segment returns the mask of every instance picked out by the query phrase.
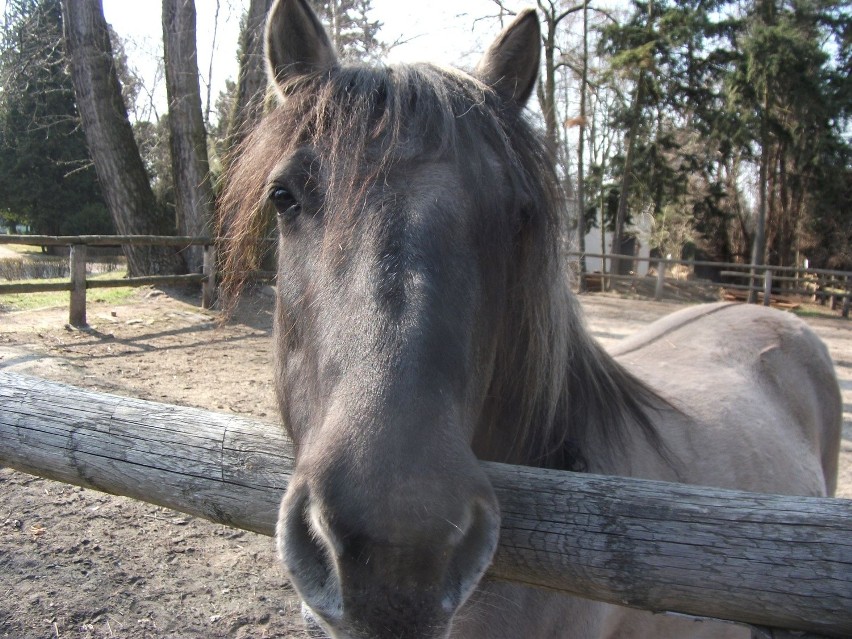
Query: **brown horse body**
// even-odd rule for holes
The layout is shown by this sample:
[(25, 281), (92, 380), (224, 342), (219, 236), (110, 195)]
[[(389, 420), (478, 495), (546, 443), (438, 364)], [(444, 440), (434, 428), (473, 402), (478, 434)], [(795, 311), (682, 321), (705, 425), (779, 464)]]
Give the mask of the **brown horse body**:
[(279, 232), (276, 327), (276, 382), (282, 419), (296, 446), (296, 469), (281, 508), (277, 538), (284, 567), (311, 614), (336, 639), (708, 637), (748, 636), (741, 628), (662, 617), (515, 585), (482, 581), (497, 544), (500, 509), (478, 459), (776, 492), (820, 495), (832, 492), (839, 443), (840, 395), (823, 345), (794, 317), (750, 307), (715, 306), (690, 309), (654, 325), (610, 356), (589, 336), (565, 278), (558, 250), (560, 201), (552, 164), (522, 110), (537, 77), (540, 33), (534, 12), (524, 12), (501, 35), (472, 74), (426, 65), (374, 68), (340, 65), (322, 27), (304, 0), (278, 0), (271, 11), (266, 33), (267, 63), (281, 103), (239, 147), (221, 204), (226, 232), (236, 240), (228, 262), (233, 273), (252, 268), (252, 240), (264, 235), (274, 210)]

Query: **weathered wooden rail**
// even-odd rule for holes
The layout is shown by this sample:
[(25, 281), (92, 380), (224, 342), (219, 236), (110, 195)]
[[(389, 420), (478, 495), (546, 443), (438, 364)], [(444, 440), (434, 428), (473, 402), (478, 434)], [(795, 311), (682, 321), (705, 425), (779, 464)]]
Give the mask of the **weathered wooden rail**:
[[(622, 605), (724, 619), (765, 627), (785, 628), (835, 637), (852, 636), (852, 501), (767, 495), (667, 483), (542, 470), (488, 463), (484, 466), (497, 492), (502, 510), (501, 542), (489, 577), (521, 582)], [(115, 494), (121, 494), (266, 535), (273, 535), (279, 500), (289, 480), (293, 462), (291, 444), (275, 425), (233, 416), (98, 393), (0, 370), (0, 463), (22, 471)]]
[[(57, 291), (70, 291), (69, 324), (79, 327), (86, 325), (86, 290), (92, 288), (115, 287), (133, 287), (153, 285), (198, 283), (202, 285), (202, 307), (210, 308), (216, 299), (216, 249), (215, 240), (204, 237), (174, 236), (52, 236), (30, 235), (0, 235), (0, 244), (22, 244), (34, 246), (70, 246), (70, 277), (68, 282), (54, 282), (0, 283), (0, 293), (27, 293)], [(113, 246), (117, 245), (156, 246), (169, 246), (180, 247), (203, 246), (203, 273), (119, 278), (94, 280), (86, 278), (87, 246)]]

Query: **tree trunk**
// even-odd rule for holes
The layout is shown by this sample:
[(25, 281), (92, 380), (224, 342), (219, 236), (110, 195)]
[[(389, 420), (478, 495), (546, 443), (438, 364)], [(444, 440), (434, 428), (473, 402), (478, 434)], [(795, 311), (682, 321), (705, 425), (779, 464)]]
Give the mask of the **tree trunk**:
[(558, 2), (552, 0), (544, 1), (538, 0), (538, 7), (544, 20), (543, 49), (544, 79), (539, 82), (538, 96), (545, 121), (545, 138), (553, 157), (557, 157), (557, 148), (559, 144), (556, 102), (556, 76), (557, 64), (556, 55), (558, 50), (556, 39), (557, 30), (561, 21), (571, 14), (582, 9), (585, 4), (580, 4), (560, 11)]
[[(633, 176), (632, 171), (633, 159), (645, 95), (645, 88), (647, 73), (645, 65), (641, 65), (639, 70), (633, 104), (631, 110), (631, 118), (623, 170), (621, 190), (615, 222), (612, 247), (612, 253), (619, 256), (622, 252), (622, 247), (627, 208)], [(647, 30), (649, 40), (654, 38), (654, 3), (648, 3)], [(622, 260), (614, 258), (612, 270), (617, 274), (622, 274)]]
[(263, 38), (266, 15), (271, 5), (271, 0), (250, 0), (246, 21), (240, 37), (240, 55), (236, 94), (229, 120), (227, 136), (227, 148), (231, 149), (241, 141), (262, 115), (267, 83), (263, 51)]
[(558, 141), (557, 134), (556, 108), (555, 55), (555, 31), (557, 26), (553, 14), (546, 14), (545, 19), (546, 31), (544, 35), (544, 82), (539, 94), (540, 101), (545, 123), (545, 138), (548, 145), (548, 150), (556, 157)]
[[(162, 0), (162, 18), (166, 83), (169, 105), (170, 148), (176, 200), (176, 218), (178, 233), (188, 236), (208, 236), (212, 215), (213, 195), (209, 172), (206, 137), (202, 113), (197, 61), (196, 36), (196, 14), (194, 0)], [(203, 264), (203, 249), (198, 245), (186, 249), (184, 258), (191, 273), (201, 272)]]
[(758, 203), (757, 217), (752, 248), (751, 265), (752, 264), (749, 294), (747, 299), (747, 303), (756, 303), (759, 286), (755, 280), (765, 261), (766, 238), (765, 232), (768, 201), (769, 143), (768, 126), (766, 122), (769, 101), (768, 90), (764, 86), (763, 107), (764, 111), (761, 117), (761, 152), (759, 168)]
[[(643, 68), (639, 73), (631, 113), (631, 119), (624, 162), (621, 189), (615, 223), (611, 251), (612, 255), (621, 255), (627, 209), (633, 175), (632, 168), (634, 152), (644, 98), (645, 72)], [(613, 258), (612, 271), (617, 274), (622, 274), (622, 261), (617, 257)]]
[[(128, 118), (115, 68), (109, 35), (100, 0), (62, 0), (62, 8), (66, 48), (69, 59), (76, 100), (90, 153), (95, 166), (102, 191), (118, 234), (125, 235), (154, 235), (159, 233), (156, 223), (156, 202)], [(126, 246), (124, 250), (128, 260), (128, 270), (131, 275), (174, 273), (183, 270), (183, 264), (173, 249), (149, 246)]]
[[(760, 123), (760, 140), (761, 150), (759, 170), (758, 199), (758, 207), (753, 244), (752, 246), (750, 287), (747, 302), (756, 303), (758, 286), (755, 280), (765, 262), (766, 256), (766, 224), (769, 205), (769, 192), (770, 134), (769, 128), (770, 106), (774, 101), (769, 89), (769, 80), (764, 73), (761, 102)], [(773, 25), (775, 11), (774, 0), (763, 0), (755, 6), (760, 13), (760, 21), (764, 26)]]
[(586, 248), (586, 231), (585, 214), (586, 210), (585, 197), (584, 152), (586, 124), (586, 95), (588, 83), (588, 0), (583, 3), (583, 43), (582, 72), (580, 92), (580, 122), (578, 146), (578, 166), (577, 189), (579, 214), (578, 215), (578, 248), (580, 253), (579, 264), (579, 292), (586, 292), (586, 273), (587, 269), (585, 256)]

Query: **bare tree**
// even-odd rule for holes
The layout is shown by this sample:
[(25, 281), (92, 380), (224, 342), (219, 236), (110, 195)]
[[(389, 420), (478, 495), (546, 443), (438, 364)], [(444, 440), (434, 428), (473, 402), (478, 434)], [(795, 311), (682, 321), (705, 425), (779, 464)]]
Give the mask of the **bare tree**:
[(210, 53), (207, 75), (205, 80), (206, 94), (206, 98), (204, 110), (204, 121), (205, 127), (210, 127), (210, 115), (212, 107), (212, 93), (214, 60), (217, 43), (219, 24), (219, 17), (221, 9), (221, 0), (216, 0), (215, 7), (211, 48), (211, 55)]
[[(155, 234), (161, 231), (156, 224), (156, 202), (128, 118), (115, 68), (107, 25), (100, 0), (62, 0), (62, 8), (66, 47), (69, 59), (77, 104), (86, 138), (102, 190), (118, 234)], [(173, 250), (161, 247), (125, 247), (130, 275), (178, 272), (184, 266)]]
[[(169, 125), (172, 172), (175, 186), (176, 224), (179, 234), (202, 237), (208, 234), (212, 213), (213, 195), (209, 172), (205, 128), (202, 114), (196, 46), (196, 14), (194, 0), (162, 0), (162, 18), (166, 83), (169, 106)], [(201, 272), (203, 258), (201, 247), (189, 247), (184, 257), (190, 272)]]
[[(239, 68), (236, 91), (229, 120), (225, 148), (233, 148), (255, 124), (263, 112), (267, 83), (263, 53), (263, 32), (266, 16), (273, 0), (250, 0), (241, 31), (239, 50)], [(388, 46), (377, 39), (381, 22), (370, 19), (371, 0), (310, 0), (312, 6), (324, 24), (334, 45), (343, 57), (364, 60), (377, 59), (394, 45)]]
[(546, 139), (551, 146), (551, 150), (555, 152), (558, 142), (557, 91), (556, 87), (557, 81), (556, 75), (559, 67), (564, 61), (560, 59), (557, 37), (560, 24), (569, 16), (585, 7), (584, 3), (565, 8), (560, 0), (537, 0), (539, 13), (543, 20), (543, 29), (542, 36), (544, 48), (543, 65), (543, 77), (539, 83), (538, 95), (544, 117)]
[(586, 218), (585, 181), (584, 151), (586, 140), (588, 71), (589, 61), (588, 40), (589, 42), (588, 0), (583, 2), (583, 42), (580, 96), (579, 138), (577, 151), (578, 161), (577, 187), (578, 203), (578, 248), (580, 253), (579, 268), (579, 292), (585, 292), (587, 288), (585, 275), (587, 270), (585, 257), (586, 247)]

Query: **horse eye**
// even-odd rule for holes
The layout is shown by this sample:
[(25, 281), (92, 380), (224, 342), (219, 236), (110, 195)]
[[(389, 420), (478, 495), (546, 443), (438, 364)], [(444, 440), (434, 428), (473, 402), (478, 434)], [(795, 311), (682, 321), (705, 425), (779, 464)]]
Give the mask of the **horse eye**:
[(300, 206), (299, 202), (295, 196), (288, 190), (282, 187), (274, 187), (269, 194), (269, 199), (275, 208), (278, 215), (285, 217), (293, 217), (299, 212)]

